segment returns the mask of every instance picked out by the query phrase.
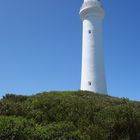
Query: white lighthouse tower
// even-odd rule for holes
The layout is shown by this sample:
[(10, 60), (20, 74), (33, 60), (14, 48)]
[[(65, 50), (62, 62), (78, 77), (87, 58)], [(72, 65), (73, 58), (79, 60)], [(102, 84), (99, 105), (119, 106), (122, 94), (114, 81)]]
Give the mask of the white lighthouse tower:
[(82, 63), (81, 82), (81, 90), (91, 91), (94, 92), (103, 94), (107, 94), (106, 80), (105, 77), (104, 61), (103, 50), (103, 42), (102, 27), (102, 23), (104, 16), (104, 10), (101, 4), (100, 0), (84, 0), (84, 2), (80, 10), (80, 16), (83, 22), (83, 37), (82, 56)]

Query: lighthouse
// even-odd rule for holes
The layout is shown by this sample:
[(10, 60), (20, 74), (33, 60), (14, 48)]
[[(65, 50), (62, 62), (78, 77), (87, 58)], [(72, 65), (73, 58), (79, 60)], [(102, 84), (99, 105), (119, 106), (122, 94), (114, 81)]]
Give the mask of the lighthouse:
[(107, 94), (106, 80), (105, 75), (104, 61), (103, 46), (103, 31), (102, 27), (104, 15), (104, 10), (101, 4), (101, 1), (99, 0), (84, 0), (84, 2), (80, 10), (80, 17), (83, 23), (82, 51), (82, 61), (81, 80), (81, 87), (80, 89), (84, 91), (89, 91), (97, 93), (106, 94)]

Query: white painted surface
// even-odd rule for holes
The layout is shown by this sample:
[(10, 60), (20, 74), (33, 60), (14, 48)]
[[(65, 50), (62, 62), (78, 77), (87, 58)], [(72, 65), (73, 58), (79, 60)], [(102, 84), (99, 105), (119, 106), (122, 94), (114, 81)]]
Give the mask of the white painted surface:
[(94, 2), (99, 0), (84, 0), (84, 2), (90, 1), (94, 1)]
[(107, 94), (106, 81), (105, 76), (103, 48), (102, 26), (102, 22), (104, 15), (104, 11), (102, 7), (101, 6), (100, 1), (96, 0), (84, 0), (84, 3), (80, 11), (80, 15), (83, 22), (83, 37), (82, 56), (82, 62), (81, 81), (81, 90), (92, 91), (98, 93)]

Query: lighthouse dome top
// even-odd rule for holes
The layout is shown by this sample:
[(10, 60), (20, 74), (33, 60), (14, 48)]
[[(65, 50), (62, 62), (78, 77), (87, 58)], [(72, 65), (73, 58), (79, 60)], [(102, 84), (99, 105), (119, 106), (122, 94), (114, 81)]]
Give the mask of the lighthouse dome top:
[(84, 0), (84, 2), (89, 2), (100, 3), (100, 0)]
[(96, 6), (101, 6), (101, 4), (100, 0), (84, 0), (84, 2), (83, 6), (88, 5), (95, 7)]
[(99, 0), (84, 0), (85, 2), (90, 1), (92, 1), (97, 2), (101, 0)]

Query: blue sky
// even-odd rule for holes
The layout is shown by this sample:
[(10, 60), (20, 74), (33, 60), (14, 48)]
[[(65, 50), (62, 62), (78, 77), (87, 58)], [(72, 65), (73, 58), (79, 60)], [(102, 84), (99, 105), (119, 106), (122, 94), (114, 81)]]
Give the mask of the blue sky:
[[(29, 95), (44, 91), (57, 90), (79, 90), (80, 86), (81, 67), (82, 31), (82, 23), (79, 17), (79, 9), (83, 1), (81, 0), (59, 0), (54, 1), (46, 0), (1, 0), (0, 3), (0, 73), (0, 96), (2, 96), (6, 93), (12, 93)], [(102, 0), (102, 2), (106, 12), (104, 23), (104, 45), (105, 55), (106, 75), (109, 95), (121, 97), (126, 97), (133, 100), (140, 100), (140, 15), (139, 0), (131, 1), (133, 0)]]

